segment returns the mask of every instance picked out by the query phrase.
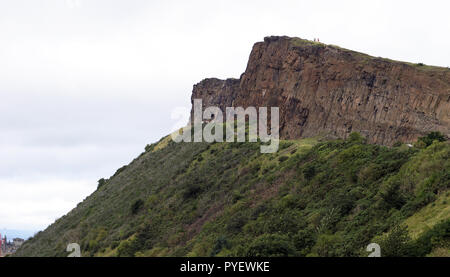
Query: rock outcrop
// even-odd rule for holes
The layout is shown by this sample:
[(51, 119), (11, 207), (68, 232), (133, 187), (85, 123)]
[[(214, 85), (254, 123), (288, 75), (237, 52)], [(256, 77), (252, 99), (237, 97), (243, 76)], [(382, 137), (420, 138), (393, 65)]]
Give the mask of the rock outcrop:
[(352, 132), (359, 132), (371, 143), (391, 145), (398, 141), (403, 142), (413, 142), (419, 137), (431, 131), (438, 131), (450, 137), (450, 69), (395, 61), (374, 57), (337, 47), (295, 38), (283, 37), (268, 37), (253, 46), (246, 70), (239, 79), (220, 80), (216, 79), (207, 79), (194, 86), (192, 99), (202, 98), (204, 106), (218, 106), (224, 111), (226, 106), (280, 107), (280, 136), (285, 139), (291, 139), (321, 135), (328, 135), (345, 138)]

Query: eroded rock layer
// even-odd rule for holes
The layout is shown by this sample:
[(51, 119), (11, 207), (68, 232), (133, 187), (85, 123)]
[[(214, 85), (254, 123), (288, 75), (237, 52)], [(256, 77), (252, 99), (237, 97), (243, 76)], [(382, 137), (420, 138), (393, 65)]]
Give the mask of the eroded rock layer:
[(205, 107), (210, 106), (219, 106), (224, 112), (226, 107), (275, 106), (280, 108), (280, 134), (283, 139), (291, 139), (321, 135), (327, 135), (344, 138), (352, 132), (359, 132), (372, 143), (391, 145), (398, 141), (403, 142), (413, 142), (419, 137), (431, 131), (438, 131), (450, 137), (450, 69), (405, 63), (374, 57), (337, 47), (295, 38), (283, 37), (267, 37), (264, 41), (255, 44), (250, 55), (246, 71), (242, 74), (240, 79), (206, 79), (194, 86), (192, 99), (201, 98)]

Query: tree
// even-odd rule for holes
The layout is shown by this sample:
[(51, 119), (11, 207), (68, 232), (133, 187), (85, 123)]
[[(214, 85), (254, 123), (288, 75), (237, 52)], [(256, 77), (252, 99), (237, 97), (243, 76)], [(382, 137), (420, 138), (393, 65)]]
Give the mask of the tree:
[(102, 179), (98, 180), (98, 185), (97, 189), (101, 188), (102, 186), (106, 184), (106, 180), (104, 178), (100, 178)]
[(131, 212), (133, 215), (137, 214), (140, 209), (141, 209), (144, 204), (144, 201), (140, 199), (136, 200), (132, 205), (131, 208)]
[(408, 231), (407, 226), (401, 225), (396, 225), (388, 235), (380, 242), (381, 252), (382, 257), (406, 257), (411, 256), (412, 241), (409, 235)]
[(396, 180), (395, 180), (386, 184), (384, 188), (383, 187), (380, 193), (382, 198), (388, 207), (385, 208), (389, 209), (393, 208), (400, 209), (405, 203), (406, 202), (402, 193), (400, 189), (400, 182)]
[(282, 257), (293, 256), (297, 254), (291, 242), (286, 235), (272, 234), (265, 234), (255, 239), (249, 247), (246, 252), (245, 256), (250, 257)]
[(359, 143), (363, 143), (365, 142), (365, 138), (360, 134), (357, 132), (352, 132), (349, 136), (349, 141)]
[(340, 248), (342, 248), (342, 241), (343, 241), (341, 236), (337, 234), (323, 234), (319, 235), (315, 245), (314, 246), (312, 250), (312, 256), (327, 257), (333, 257), (340, 256), (339, 251)]
[(438, 132), (432, 132), (427, 135), (418, 139), (418, 142), (423, 142), (426, 146), (427, 147), (429, 146), (436, 140), (440, 142), (446, 141), (447, 140), (445, 136), (442, 133)]
[(216, 241), (214, 246), (211, 252), (211, 255), (212, 257), (217, 255), (221, 250), (225, 248), (229, 248), (230, 245), (228, 241), (225, 236), (220, 236)]

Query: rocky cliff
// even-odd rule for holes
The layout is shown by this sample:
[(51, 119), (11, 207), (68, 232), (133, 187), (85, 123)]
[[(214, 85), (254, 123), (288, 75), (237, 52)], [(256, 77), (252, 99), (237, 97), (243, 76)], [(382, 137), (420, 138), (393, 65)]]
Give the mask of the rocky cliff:
[(358, 132), (365, 136), (371, 143), (391, 145), (397, 141), (412, 142), (429, 131), (438, 131), (450, 137), (450, 69), (395, 61), (371, 56), (330, 45), (290, 37), (266, 37), (263, 42), (256, 43), (252, 49), (246, 70), (239, 79), (207, 79), (194, 86), (192, 99), (202, 98), (204, 106), (219, 106), (223, 111), (225, 107), (272, 106), (280, 107), (280, 134), (283, 139), (290, 139), (320, 135), (327, 135), (344, 138), (352, 132)]

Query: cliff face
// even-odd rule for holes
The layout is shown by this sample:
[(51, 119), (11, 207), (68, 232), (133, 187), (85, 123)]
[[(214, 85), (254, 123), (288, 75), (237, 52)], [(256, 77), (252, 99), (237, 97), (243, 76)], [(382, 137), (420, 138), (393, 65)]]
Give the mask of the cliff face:
[(280, 108), (280, 134), (283, 139), (290, 139), (320, 135), (328, 135), (345, 138), (352, 132), (359, 132), (372, 143), (391, 145), (397, 141), (410, 142), (431, 131), (438, 131), (450, 137), (450, 69), (417, 65), (374, 57), (337, 47), (295, 38), (283, 37), (267, 37), (264, 41), (254, 44), (246, 70), (241, 76), (240, 80), (230, 79), (224, 81), (216, 79), (207, 79), (194, 86), (192, 99), (202, 98), (204, 106), (218, 106), (224, 111), (226, 107), (275, 106)]
[(212, 106), (216, 106), (220, 108), (224, 112), (226, 107), (232, 107), (235, 100), (238, 94), (240, 85), (240, 79), (232, 79), (222, 80), (214, 78), (204, 80), (198, 84), (194, 85), (192, 96), (192, 102), (194, 98), (195, 99), (202, 99), (204, 107)]

